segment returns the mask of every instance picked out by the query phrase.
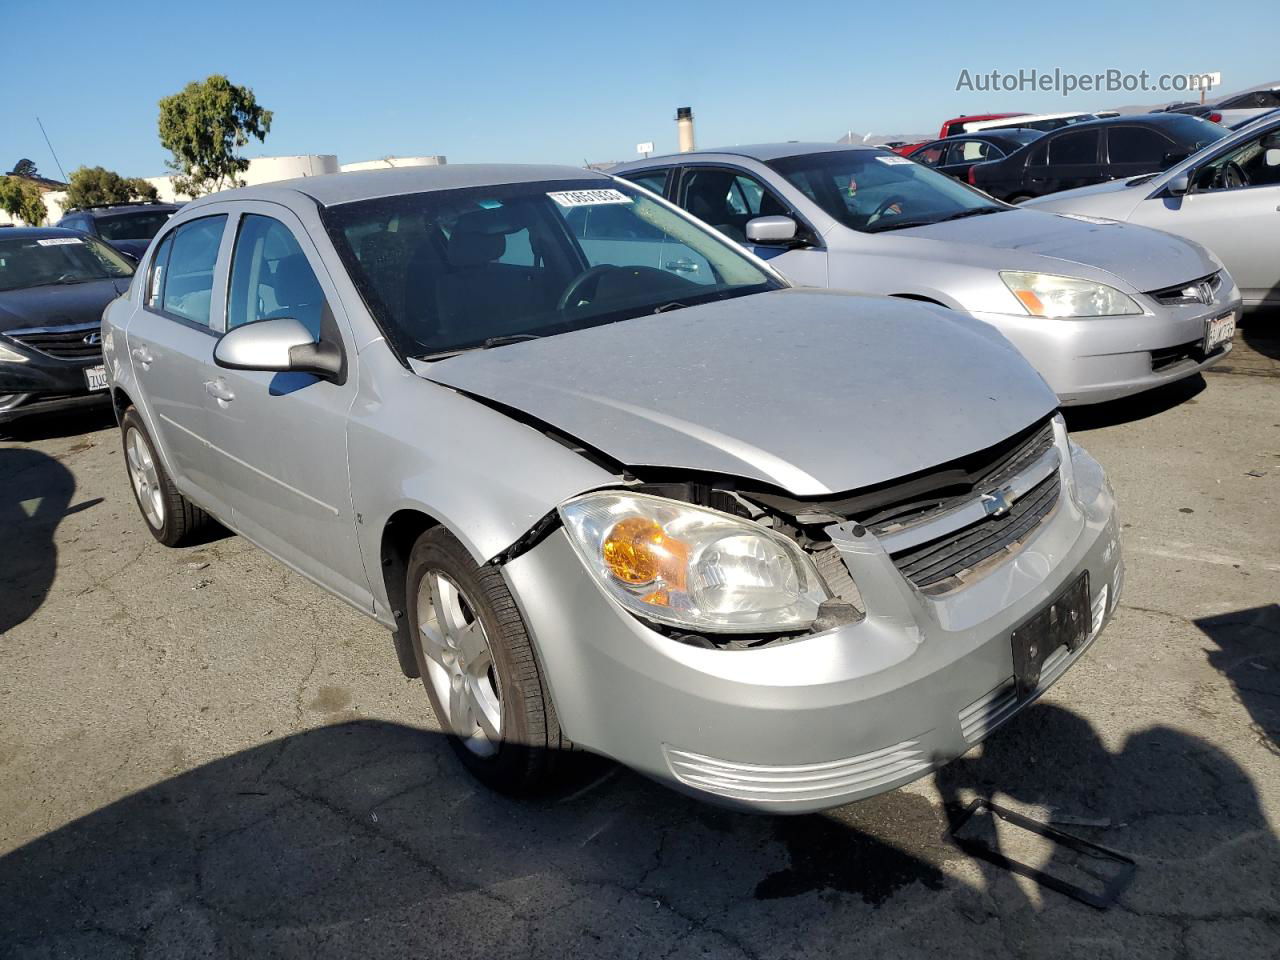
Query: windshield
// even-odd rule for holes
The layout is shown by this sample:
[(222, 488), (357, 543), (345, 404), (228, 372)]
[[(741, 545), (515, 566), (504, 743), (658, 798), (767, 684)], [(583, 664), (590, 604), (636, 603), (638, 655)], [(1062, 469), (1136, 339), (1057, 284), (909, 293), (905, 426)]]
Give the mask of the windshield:
[(402, 356), (432, 359), (474, 348), (561, 333), (710, 301), (766, 291), (783, 285), (742, 254), (693, 221), (625, 184), (599, 179), (503, 185), (395, 196), (333, 206), (322, 211), (328, 232), (355, 283), (386, 336)]
[(768, 163), (833, 218), (855, 230), (871, 233), (935, 223), (950, 219), (1004, 211), (1008, 208), (942, 174), (906, 158), (873, 150), (841, 150), (789, 157)]
[(1231, 131), (1226, 127), (1202, 118), (1181, 114), (1171, 114), (1169, 122), (1163, 123), (1158, 129), (1171, 136), (1182, 147), (1191, 151), (1196, 151), (1229, 135)]
[(150, 240), (172, 215), (172, 211), (158, 210), (95, 217), (98, 232), (101, 237), (109, 241), (124, 240)]
[(0, 290), (13, 290), (37, 286), (76, 283), (108, 278), (129, 277), (133, 272), (132, 266), (115, 251), (92, 238), (67, 236), (37, 237), (0, 237)]

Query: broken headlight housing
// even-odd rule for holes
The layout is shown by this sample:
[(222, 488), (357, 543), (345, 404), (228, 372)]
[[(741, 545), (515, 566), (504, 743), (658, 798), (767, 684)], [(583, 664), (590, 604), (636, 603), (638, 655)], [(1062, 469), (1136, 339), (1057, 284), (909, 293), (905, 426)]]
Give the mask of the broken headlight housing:
[(827, 598), (826, 588), (811, 561), (795, 542), (754, 522), (719, 511), (651, 495), (616, 491), (604, 491), (583, 495), (560, 505), (559, 512), (575, 550), (588, 570), (609, 595), (630, 612), (643, 618), (682, 629), (724, 633), (794, 632), (808, 628), (818, 616), (818, 608)]

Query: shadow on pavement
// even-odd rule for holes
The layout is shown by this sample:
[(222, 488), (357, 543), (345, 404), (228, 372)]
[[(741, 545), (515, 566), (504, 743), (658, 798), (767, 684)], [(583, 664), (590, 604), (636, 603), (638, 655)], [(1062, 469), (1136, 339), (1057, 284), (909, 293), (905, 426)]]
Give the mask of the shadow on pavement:
[(0, 440), (28, 442), (74, 436), (114, 427), (116, 423), (112, 406), (107, 402), (76, 410), (30, 415), (11, 422), (0, 424)]
[(1217, 647), (1207, 651), (1208, 661), (1230, 681), (1237, 699), (1249, 713), (1258, 741), (1280, 757), (1280, 603), (1197, 620), (1195, 624)]
[(851, 956), (859, 943), (873, 955), (1007, 956), (1019, 942), (1054, 945), (1060, 956), (1097, 956), (1100, 942), (1122, 946), (1137, 935), (1157, 949), (1189, 934), (1187, 916), (1224, 911), (1266, 924), (1280, 890), (1280, 861), (1248, 776), (1212, 745), (1184, 733), (1156, 726), (1109, 751), (1089, 724), (1068, 710), (1041, 704), (993, 736), (981, 757), (961, 759), (939, 775), (944, 796), (975, 790), (1112, 819), (1096, 838), (1140, 858), (1139, 874), (1121, 909), (1100, 914), (1055, 895), (1033, 902), (1004, 872), (972, 867), (943, 837), (945, 818), (925, 796), (900, 791), (824, 814), (788, 819), (734, 813), (703, 805), (620, 769), (583, 789), (534, 802), (513, 801), (481, 789), (463, 773), (438, 735), (390, 723), (352, 722), (305, 732), (216, 761), (121, 799), (0, 858), (0, 939), (22, 956), (554, 957)]
[(57, 460), (37, 450), (13, 447), (0, 449), (0, 636), (27, 619), (43, 604), (56, 575), (57, 553), (54, 536), (57, 525), (68, 514), (101, 503), (101, 497), (69, 507), (77, 486), (72, 473)]
[(1239, 327), (1239, 335), (1250, 348), (1260, 354), (1274, 360), (1280, 360), (1280, 307), (1254, 308), (1242, 315)]
[(1148, 419), (1184, 403), (1193, 402), (1195, 397), (1207, 388), (1203, 375), (1196, 374), (1163, 387), (1152, 389), (1136, 395), (1105, 403), (1063, 408), (1063, 413), (1070, 431), (1087, 430), (1113, 426)]

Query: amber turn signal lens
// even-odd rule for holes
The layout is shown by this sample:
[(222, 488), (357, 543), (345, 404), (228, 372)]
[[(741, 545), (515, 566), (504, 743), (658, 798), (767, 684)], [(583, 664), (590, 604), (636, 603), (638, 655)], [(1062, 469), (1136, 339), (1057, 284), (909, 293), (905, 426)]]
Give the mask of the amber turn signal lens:
[(680, 590), (685, 590), (688, 548), (683, 542), (667, 535), (659, 524), (647, 518), (631, 517), (616, 523), (606, 537), (602, 546), (603, 558), (611, 574), (621, 582), (636, 586), (648, 584), (660, 579), (668, 586)]
[(1031, 314), (1037, 316), (1044, 316), (1046, 312), (1043, 302), (1040, 299), (1033, 291), (1026, 289), (1019, 289), (1014, 291), (1018, 299)]

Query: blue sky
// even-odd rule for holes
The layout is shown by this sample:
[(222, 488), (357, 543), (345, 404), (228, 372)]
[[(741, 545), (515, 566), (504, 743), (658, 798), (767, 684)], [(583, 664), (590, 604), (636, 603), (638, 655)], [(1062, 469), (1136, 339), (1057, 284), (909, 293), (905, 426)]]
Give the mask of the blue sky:
[(788, 139), (833, 140), (845, 132), (928, 132), (956, 113), (1085, 109), (1175, 99), (1164, 94), (957, 93), (959, 72), (1038, 70), (1222, 71), (1224, 91), (1280, 79), (1280, 63), (1274, 55), (1274, 8), (1257, 0), (1234, 2), (1222, 41), (1206, 42), (1204, 2), (1143, 5), (1084, 0), (1060, 4), (959, 2), (614, 4), (598, 2), (472, 3), (227, 0), (183, 13), (179, 6), (136, 0), (125, 7), (64, 0), (46, 40), (5, 44), (6, 118), (0, 132), (0, 171), (27, 155), (49, 176), (58, 173), (34, 119), (40, 115), (64, 168), (100, 164), (126, 175), (159, 175), (167, 155), (156, 138), (157, 100), (191, 81), (219, 71), (252, 89), (276, 119), (266, 143), (246, 147), (245, 156), (335, 152), (343, 163), (387, 155), (446, 154), (451, 162), (629, 160), (638, 141), (653, 140), (661, 153), (675, 148), (675, 107), (693, 106), (700, 146)]

